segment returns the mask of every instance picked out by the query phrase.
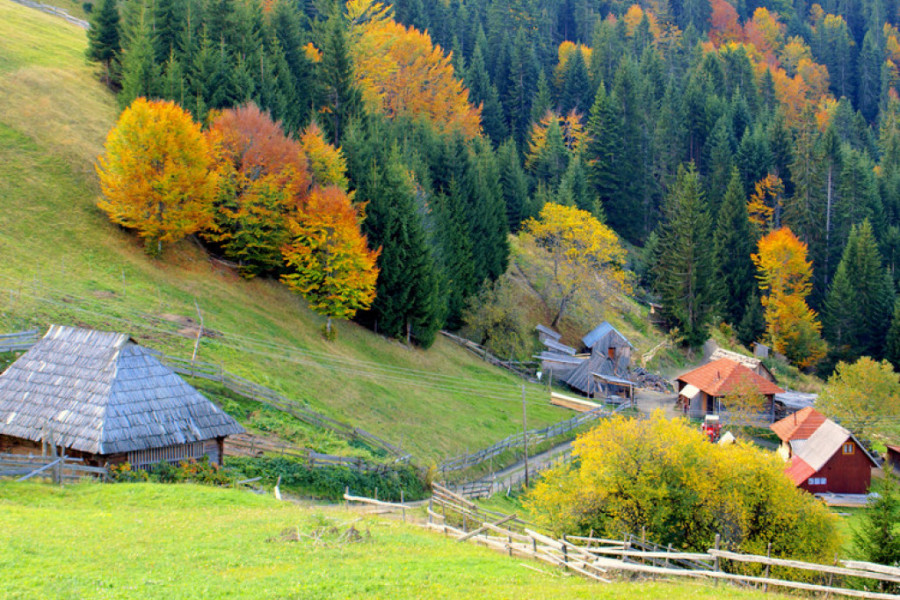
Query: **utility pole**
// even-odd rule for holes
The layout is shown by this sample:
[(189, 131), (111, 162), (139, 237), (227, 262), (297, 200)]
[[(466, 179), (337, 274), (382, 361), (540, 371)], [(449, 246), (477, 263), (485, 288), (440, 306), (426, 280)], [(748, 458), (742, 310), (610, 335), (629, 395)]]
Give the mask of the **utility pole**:
[(526, 399), (526, 393), (525, 384), (523, 380), (522, 387), (522, 398), (523, 420), (523, 431), (524, 453), (524, 464), (525, 488), (529, 487), (528, 451), (527, 428)]

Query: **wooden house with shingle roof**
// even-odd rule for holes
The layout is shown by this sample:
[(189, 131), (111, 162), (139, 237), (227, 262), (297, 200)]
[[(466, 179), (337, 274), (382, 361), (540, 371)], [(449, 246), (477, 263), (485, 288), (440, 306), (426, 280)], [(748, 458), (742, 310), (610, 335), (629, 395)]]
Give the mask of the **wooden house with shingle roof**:
[(0, 452), (40, 453), (47, 443), (65, 448), (66, 454), (96, 465), (128, 462), (137, 468), (162, 461), (173, 462), (205, 456), (221, 464), (225, 437), (245, 431), (238, 423), (162, 363), (154, 352), (139, 345), (125, 334), (53, 325), (43, 338), (0, 375)]

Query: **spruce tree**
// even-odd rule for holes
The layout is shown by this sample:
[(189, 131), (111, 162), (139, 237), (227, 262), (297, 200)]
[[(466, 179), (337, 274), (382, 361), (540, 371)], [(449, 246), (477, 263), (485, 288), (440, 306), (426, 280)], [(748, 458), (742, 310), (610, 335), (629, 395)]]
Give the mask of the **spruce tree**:
[(534, 97), (532, 101), (531, 114), (531, 122), (536, 123), (540, 122), (547, 112), (551, 110), (553, 106), (552, 96), (549, 84), (546, 75), (542, 69), (539, 73)]
[(473, 192), (469, 199), (469, 215), (476, 282), (480, 285), (484, 279), (493, 281), (500, 277), (506, 269), (509, 255), (508, 230), (499, 166), (490, 144), (481, 141), (476, 143), (475, 152), (472, 158), (475, 164), (470, 167), (473, 174)]
[(753, 242), (756, 237), (752, 235), (746, 207), (746, 200), (738, 171), (733, 168), (724, 198), (719, 210), (714, 235), (716, 281), (719, 293), (719, 300), (724, 320), (737, 327), (742, 321), (755, 286), (755, 271), (750, 256), (753, 250)]
[(711, 220), (706, 208), (697, 172), (692, 163), (688, 168), (679, 168), (676, 182), (668, 197), (665, 209), (665, 220), (661, 226), (655, 271), (655, 283), (662, 300), (664, 316), (671, 326), (677, 328), (683, 337), (684, 343), (693, 347), (698, 346), (705, 341), (715, 299), (713, 287), (713, 247), (710, 243), (711, 229)]
[(350, 120), (362, 114), (362, 96), (354, 80), (353, 69), (343, 19), (340, 15), (334, 15), (327, 21), (322, 44), (322, 57), (319, 67), (319, 80), (322, 92), (324, 105), (328, 110), (327, 118), (323, 119), (326, 128), (330, 135), (332, 143), (336, 146), (340, 145), (344, 129)]
[(171, 55), (179, 50), (179, 39), (181, 38), (185, 20), (184, 4), (182, 0), (154, 0), (153, 7), (153, 30), (154, 34), (153, 41), (155, 60), (158, 64), (164, 63)]
[(112, 87), (118, 83), (117, 66), (121, 52), (120, 33), (120, 17), (116, 4), (116, 0), (104, 0), (99, 9), (95, 11), (88, 32), (88, 48), (86, 53), (89, 60), (100, 62), (104, 65), (105, 72), (104, 81), (108, 87)]
[(509, 139), (500, 146), (497, 152), (500, 173), (501, 187), (505, 202), (507, 223), (509, 230), (514, 233), (518, 231), (522, 222), (528, 218), (537, 216), (537, 212), (531, 210), (527, 177), (521, 165), (514, 141)]
[(450, 183), (449, 195), (441, 195), (436, 199), (439, 248), (436, 258), (442, 274), (443, 292), (446, 302), (446, 326), (453, 331), (463, 326), (463, 314), (467, 300), (477, 288), (478, 284), (475, 278), (472, 250), (472, 241), (469, 234), (469, 226), (466, 214), (466, 203), (460, 192), (458, 185), (455, 180)]
[(121, 108), (127, 107), (138, 97), (154, 98), (158, 96), (160, 69), (154, 59), (151, 30), (149, 21), (148, 10), (143, 8), (135, 16), (136, 22), (132, 24), (127, 47), (123, 54), (122, 63), (122, 89), (118, 95), (119, 104)]
[(614, 228), (624, 217), (625, 208), (621, 206), (619, 194), (622, 183), (623, 174), (620, 170), (619, 162), (624, 149), (621, 137), (620, 123), (615, 108), (615, 98), (607, 95), (604, 86), (599, 85), (594, 104), (591, 109), (587, 127), (588, 141), (586, 155), (590, 157), (588, 165), (588, 181), (605, 214)]
[(708, 140), (706, 188), (709, 201), (712, 210), (717, 210), (723, 200), (732, 175), (733, 163), (733, 137), (731, 127), (731, 121), (728, 116), (724, 115), (718, 119)]
[(567, 114), (574, 109), (581, 114), (587, 114), (593, 102), (594, 94), (582, 52), (577, 47), (567, 59), (563, 76), (563, 85), (560, 96), (560, 107), (563, 115)]
[(495, 85), (490, 81), (481, 47), (477, 44), (473, 50), (469, 65), (465, 72), (470, 94), (470, 100), (474, 105), (482, 104), (482, 123), (485, 132), (496, 145), (500, 143), (508, 136), (508, 128), (503, 113), (503, 108)]
[[(900, 483), (897, 472), (898, 468), (895, 464), (894, 469), (886, 468), (884, 477), (874, 491), (878, 492), (877, 497), (868, 504), (860, 528), (854, 531), (853, 539), (858, 558), (870, 562), (887, 565), (896, 565), (900, 560), (900, 536), (897, 532), (897, 525), (900, 520)], [(897, 592), (900, 588), (900, 583), (881, 582), (879, 588), (884, 592)]]
[(895, 302), (891, 323), (887, 335), (884, 356), (886, 360), (890, 361), (896, 370), (900, 370), (900, 297)]

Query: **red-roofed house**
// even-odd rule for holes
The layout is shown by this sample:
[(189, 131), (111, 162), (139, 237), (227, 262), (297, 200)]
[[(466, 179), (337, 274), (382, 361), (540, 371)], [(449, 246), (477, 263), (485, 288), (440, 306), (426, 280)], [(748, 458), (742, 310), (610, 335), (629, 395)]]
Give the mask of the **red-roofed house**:
[(866, 494), (871, 482), (871, 469), (878, 466), (876, 460), (848, 430), (811, 408), (806, 408), (775, 423), (770, 426), (783, 442), (778, 452), (788, 461), (784, 472), (796, 486), (814, 493)]
[(711, 362), (678, 377), (679, 401), (685, 412), (694, 415), (717, 414), (720, 409), (720, 400), (742, 381), (750, 382), (766, 399), (765, 412), (771, 413), (774, 394), (785, 392), (779, 386), (741, 364), (725, 357)]

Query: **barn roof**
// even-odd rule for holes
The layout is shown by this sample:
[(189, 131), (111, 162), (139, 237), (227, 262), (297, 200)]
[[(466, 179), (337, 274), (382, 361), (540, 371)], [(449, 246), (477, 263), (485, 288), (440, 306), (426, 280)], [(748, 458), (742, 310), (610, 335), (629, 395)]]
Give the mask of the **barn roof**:
[(151, 351), (138, 345), (128, 335), (53, 325), (41, 340), (0, 375), (0, 434), (37, 441), (51, 431), (57, 444), (83, 452), (105, 454), (133, 451), (199, 441), (243, 432), (240, 425), (159, 361)]
[(816, 473), (816, 469), (813, 468), (799, 457), (794, 455), (785, 470), (785, 473), (788, 477), (795, 485), (799, 486)]
[(561, 343), (549, 339), (544, 342), (544, 344), (547, 348), (552, 351), (558, 353), (566, 354), (572, 356), (576, 355), (576, 349)]
[(541, 324), (539, 324), (535, 327), (537, 331), (557, 341), (561, 338), (561, 334), (552, 329)]
[(780, 393), (784, 391), (778, 386), (744, 366), (727, 358), (723, 358), (706, 364), (678, 377), (679, 381), (692, 385), (713, 397), (719, 397), (727, 394), (740, 380), (745, 378), (755, 385), (761, 394), (766, 395)]
[(723, 358), (727, 358), (739, 363), (752, 370), (759, 373), (760, 370), (764, 370), (774, 382), (776, 379), (772, 372), (762, 362), (760, 358), (748, 356), (737, 352), (731, 351), (721, 348), (717, 348), (710, 356), (710, 362)]
[(826, 421), (826, 417), (811, 407), (806, 407), (770, 425), (770, 427), (779, 437), (783, 441), (788, 442), (796, 440), (807, 440), (812, 436), (822, 423)]
[(629, 341), (617, 330), (608, 322), (605, 321), (598, 326), (582, 338), (582, 342), (586, 348), (592, 348), (598, 341), (611, 332), (615, 333), (624, 343), (633, 348)]

